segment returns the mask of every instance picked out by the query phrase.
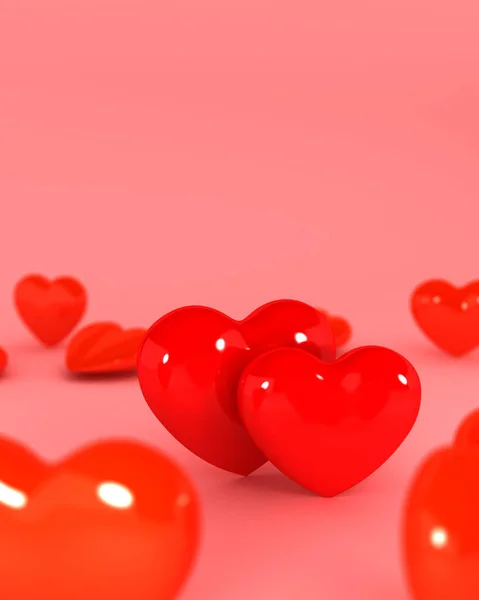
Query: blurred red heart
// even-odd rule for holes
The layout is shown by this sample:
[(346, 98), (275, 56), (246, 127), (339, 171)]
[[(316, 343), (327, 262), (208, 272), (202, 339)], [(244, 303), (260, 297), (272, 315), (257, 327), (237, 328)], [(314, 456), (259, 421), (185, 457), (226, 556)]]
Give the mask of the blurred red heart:
[(479, 595), (479, 450), (475, 445), (461, 445), (440, 449), (428, 456), (415, 474), (405, 502), (402, 533), (404, 561), (408, 584), (414, 600), (477, 600)]
[(421, 391), (419, 378), (413, 366), (403, 357), (389, 349), (378, 347), (363, 347), (351, 351), (330, 364), (298, 349), (278, 349), (262, 355), (248, 365), (243, 374), (238, 389), (238, 400), (241, 418), (256, 444), (279, 470), (305, 488), (322, 496), (331, 497), (341, 493), (365, 479), (383, 464), (397, 449), (407, 436), (415, 422), (420, 406)]
[(348, 343), (350, 339), (352, 334), (352, 330), (350, 324), (343, 318), (339, 316), (333, 315), (328, 313), (322, 309), (318, 309), (318, 311), (326, 315), (328, 319), (332, 329), (335, 341), (336, 348), (340, 348)]
[(455, 445), (459, 447), (462, 446), (476, 446), (479, 450), (479, 410), (475, 410), (466, 416), (458, 428), (455, 438)]
[(48, 466), (12, 441), (0, 438), (0, 597), (11, 600), (63, 600), (77, 598), (100, 598), (104, 600), (172, 600), (182, 586), (191, 568), (197, 547), (199, 514), (196, 495), (189, 481), (170, 460), (139, 444), (121, 441), (94, 444), (56, 465)]
[(269, 349), (282, 346), (300, 346), (326, 360), (333, 360), (335, 355), (334, 339), (328, 320), (311, 306), (292, 300), (284, 300), (267, 304), (259, 308), (243, 321), (236, 321), (218, 311), (204, 307), (187, 307), (176, 310), (163, 317), (150, 328), (139, 351), (138, 374), (140, 385), (146, 401), (157, 418), (176, 439), (196, 455), (213, 465), (237, 474), (248, 475), (267, 461), (256, 447), (242, 424), (238, 413), (236, 391), (240, 375), (247, 363), (259, 354)]
[(8, 357), (6, 351), (2, 348), (0, 346), (0, 375), (4, 372), (7, 366), (8, 362)]
[(136, 369), (138, 349), (147, 330), (138, 328), (125, 330), (115, 323), (106, 322), (92, 324), (83, 328), (74, 335), (68, 345), (66, 352), (66, 366), (71, 372), (79, 374), (102, 374), (132, 371)]
[(30, 275), (21, 280), (15, 288), (15, 303), (18, 314), (31, 332), (46, 346), (55, 346), (68, 336), (78, 324), (85, 313), (87, 302), (86, 291), (80, 282), (70, 277), (61, 277), (51, 281), (40, 275)]
[(479, 281), (474, 281), (461, 288), (456, 288), (447, 281), (433, 280), (420, 285), (414, 292), (411, 299), (411, 310), (416, 323), (429, 339), (438, 347), (448, 353), (455, 356), (461, 356), (479, 346)]

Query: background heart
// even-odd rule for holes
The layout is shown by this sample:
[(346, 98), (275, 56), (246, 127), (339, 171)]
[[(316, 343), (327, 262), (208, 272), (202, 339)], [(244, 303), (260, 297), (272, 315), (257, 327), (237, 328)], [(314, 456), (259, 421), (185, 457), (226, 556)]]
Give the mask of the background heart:
[(3, 348), (0, 347), (0, 375), (4, 372), (7, 366), (8, 362), (8, 356), (6, 352)]
[(475, 281), (461, 288), (457, 288), (446, 281), (440, 280), (433, 280), (423, 284), (416, 289), (411, 298), (411, 311), (418, 326), (433, 343), (441, 349), (454, 356), (461, 356), (479, 346), (479, 282)]
[(238, 400), (241, 417), (253, 439), (271, 462), (286, 475), (304, 487), (320, 495), (329, 497), (337, 495), (365, 479), (386, 461), (405, 439), (415, 422), (420, 406), (421, 391), (419, 378), (413, 366), (403, 357), (389, 349), (378, 347), (364, 347), (350, 351), (332, 363), (327, 363), (299, 349), (278, 349), (260, 356), (245, 369), (238, 390)]
[(54, 280), (50, 281), (41, 275), (29, 275), (21, 280), (16, 286), (14, 294), (15, 305), (18, 313), (24, 323), (37, 339), (46, 346), (55, 346), (67, 337), (79, 323), (85, 312), (87, 304), (87, 297), (86, 290), (80, 282), (70, 277), (60, 277)]
[(238, 414), (236, 391), (240, 375), (247, 364), (258, 355), (272, 348), (284, 346), (301, 346), (322, 359), (333, 360), (335, 355), (334, 338), (327, 318), (311, 306), (292, 300), (283, 300), (267, 304), (259, 308), (243, 321), (236, 321), (218, 311), (203, 307), (185, 307), (168, 314), (155, 323), (148, 332), (139, 351), (138, 374), (140, 385), (146, 401), (157, 418), (178, 441), (201, 458), (213, 465), (240, 475), (248, 475), (267, 461), (251, 439)]
[(102, 374), (132, 371), (136, 369), (138, 349), (147, 330), (138, 328), (125, 330), (115, 323), (107, 322), (105, 323), (95, 323), (83, 328), (75, 334), (69, 342), (66, 352), (66, 366), (71, 372), (79, 374)]

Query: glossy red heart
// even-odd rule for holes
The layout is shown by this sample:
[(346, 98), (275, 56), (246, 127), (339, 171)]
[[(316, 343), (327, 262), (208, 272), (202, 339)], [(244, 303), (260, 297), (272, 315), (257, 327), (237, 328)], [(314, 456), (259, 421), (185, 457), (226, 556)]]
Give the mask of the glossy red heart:
[(479, 594), (479, 448), (462, 438), (458, 444), (435, 451), (424, 460), (413, 479), (405, 501), (402, 532), (403, 552), (407, 580), (413, 599), (418, 600), (478, 600)]
[(132, 371), (136, 369), (138, 349), (147, 330), (138, 328), (125, 330), (115, 323), (104, 322), (92, 324), (83, 328), (75, 334), (69, 342), (66, 352), (66, 367), (72, 372), (78, 374), (100, 374), (124, 372)]
[(238, 399), (240, 414), (245, 425), (256, 444), (279, 470), (305, 488), (322, 496), (331, 497), (341, 493), (367, 478), (392, 455), (404, 440), (414, 424), (419, 411), (421, 392), (419, 377), (411, 364), (403, 357), (391, 350), (379, 347), (363, 347), (350, 351), (332, 363), (324, 362), (299, 349), (278, 349), (260, 356), (245, 369), (238, 387)]
[(171, 600), (176, 597), (190, 570), (197, 550), (199, 518), (197, 497), (188, 479), (170, 460), (150, 449), (132, 442), (120, 441), (97, 443), (55, 465), (48, 465), (10, 440), (0, 438), (0, 597), (11, 600), (58, 600), (96, 598), (104, 600)]
[(336, 315), (332, 315), (328, 313), (322, 309), (318, 309), (318, 311), (326, 315), (328, 319), (332, 329), (335, 341), (336, 348), (340, 348), (347, 344), (351, 340), (352, 330), (350, 324), (342, 317)]
[(81, 283), (70, 277), (61, 277), (51, 281), (40, 275), (30, 275), (21, 280), (16, 286), (14, 296), (17, 312), (26, 326), (41, 343), (48, 347), (55, 346), (68, 336), (79, 323), (85, 313), (87, 302), (86, 291)]
[(429, 339), (442, 350), (454, 356), (464, 355), (479, 346), (479, 281), (474, 281), (461, 288), (456, 288), (447, 281), (433, 280), (420, 285), (414, 292), (411, 299), (411, 310), (416, 323)]
[(269, 349), (280, 346), (300, 346), (326, 360), (334, 360), (335, 352), (333, 335), (327, 319), (314, 308), (293, 300), (271, 302), (259, 308), (243, 321), (236, 321), (218, 311), (204, 307), (185, 307), (169, 313), (154, 324), (148, 332), (139, 351), (138, 376), (143, 395), (156, 417), (176, 439), (196, 455), (213, 465), (240, 475), (248, 475), (267, 461), (257, 448), (244, 428), (238, 413), (236, 391), (238, 380), (245, 366), (257, 355)]
[(6, 352), (3, 348), (0, 347), (0, 375), (4, 372), (7, 366), (8, 362), (8, 356)]

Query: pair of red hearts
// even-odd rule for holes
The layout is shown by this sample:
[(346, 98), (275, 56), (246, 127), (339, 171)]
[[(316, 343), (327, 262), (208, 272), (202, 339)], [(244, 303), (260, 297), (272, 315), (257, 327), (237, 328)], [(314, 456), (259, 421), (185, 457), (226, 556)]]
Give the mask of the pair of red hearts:
[(411, 309), (415, 321), (428, 338), (441, 349), (450, 354), (459, 357), (473, 350), (479, 346), (479, 281), (474, 281), (463, 287), (458, 288), (443, 280), (431, 280), (419, 286), (414, 292), (411, 299)]
[[(31, 275), (22, 279), (17, 285), (15, 291), (15, 303), (17, 311), (26, 326), (41, 343), (48, 347), (55, 346), (65, 339), (77, 326), (83, 317), (87, 307), (87, 293), (82, 284), (72, 277), (62, 277), (50, 281), (40, 275)], [(125, 330), (115, 323), (103, 322), (92, 324), (78, 331), (68, 344), (66, 352), (66, 366), (71, 372), (82, 374), (125, 372), (135, 370), (138, 347), (145, 333), (143, 328)], [(0, 351), (0, 373), (2, 369), (2, 355)], [(4, 362), (3, 369), (6, 365), (6, 353), (4, 352)]]
[(183, 585), (192, 566), (198, 548), (200, 519), (197, 495), (189, 480), (177, 466), (164, 456), (145, 446), (126, 441), (100, 442), (84, 449), (55, 465), (45, 463), (26, 449), (11, 440), (0, 437), (0, 598), (7, 600), (65, 600), (74, 598), (112, 600), (173, 600)]
[(415, 476), (406, 499), (403, 526), (403, 550), (408, 583), (415, 600), (478, 600), (479, 593), (479, 411), (475, 411), (466, 418), (458, 429), (453, 445), (439, 449), (427, 457)]
[(326, 315), (301, 302), (284, 300), (270, 303), (258, 309), (243, 321), (236, 321), (213, 309), (202, 307), (186, 307), (173, 311), (156, 322), (146, 334), (138, 355), (138, 376), (143, 395), (156, 417), (177, 440), (198, 456), (215, 466), (240, 475), (249, 475), (269, 460), (281, 471), (302, 486), (323, 496), (334, 496), (357, 484), (372, 473), (393, 454), (411, 430), (419, 411), (421, 391), (418, 376), (410, 362), (391, 350), (379, 347), (359, 347), (336, 360), (333, 334)]

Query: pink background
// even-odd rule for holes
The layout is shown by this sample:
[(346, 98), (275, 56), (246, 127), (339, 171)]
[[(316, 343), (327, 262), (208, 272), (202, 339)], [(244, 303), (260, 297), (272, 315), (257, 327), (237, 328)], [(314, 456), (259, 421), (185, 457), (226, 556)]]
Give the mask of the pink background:
[[(0, 231), (0, 342), (10, 353), (11, 370), (0, 386), (0, 431), (26, 441), (46, 457), (57, 458), (86, 440), (120, 434), (152, 442), (176, 458), (195, 480), (204, 500), (205, 534), (198, 564), (181, 600), (258, 600), (269, 597), (279, 600), (406, 599), (399, 554), (399, 514), (407, 482), (420, 457), (432, 447), (449, 439), (462, 416), (478, 404), (477, 354), (457, 362), (435, 351), (415, 328), (408, 312), (408, 297), (415, 284), (437, 275), (461, 284), (478, 276), (479, 158), (479, 4), (473, 0), (339, 0), (335, 2), (264, 0), (2, 0), (0, 6)], [(424, 390), (423, 407), (416, 428), (395, 456), (366, 482), (340, 498), (326, 500), (305, 495), (268, 466), (245, 482), (213, 469), (180, 447), (151, 415), (134, 380), (80, 384), (61, 378), (62, 350), (42, 351), (20, 324), (12, 306), (12, 289), (18, 278), (31, 271), (53, 276), (66, 273), (80, 277), (92, 294), (87, 320), (115, 319), (126, 326), (147, 326), (172, 308), (193, 303), (212, 305), (240, 319), (264, 301), (291, 296), (348, 317), (354, 328), (354, 344), (384, 344), (405, 354), (419, 370)]]

